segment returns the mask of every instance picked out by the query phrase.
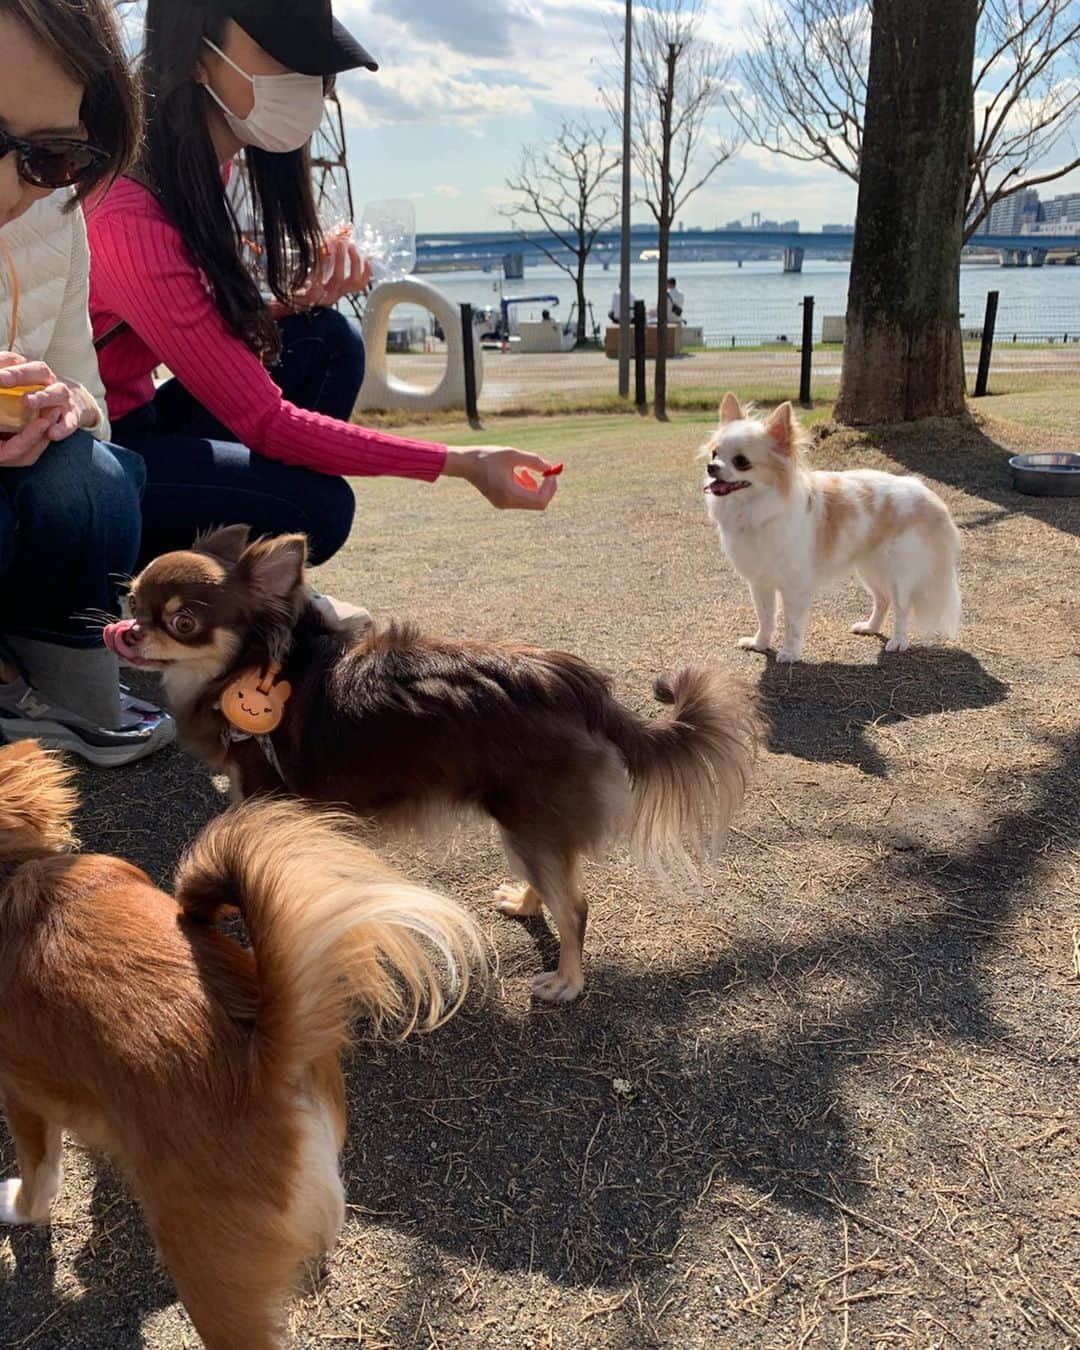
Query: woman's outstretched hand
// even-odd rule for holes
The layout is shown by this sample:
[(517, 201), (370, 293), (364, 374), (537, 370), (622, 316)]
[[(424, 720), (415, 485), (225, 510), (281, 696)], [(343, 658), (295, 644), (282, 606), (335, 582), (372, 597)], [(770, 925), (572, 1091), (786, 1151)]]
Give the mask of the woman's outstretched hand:
[[(498, 509), (545, 510), (557, 491), (558, 481), (553, 471), (558, 467), (540, 456), (508, 447), (492, 446), (488, 447), (450, 447), (443, 475), (466, 479)], [(521, 468), (532, 473), (519, 474)]]

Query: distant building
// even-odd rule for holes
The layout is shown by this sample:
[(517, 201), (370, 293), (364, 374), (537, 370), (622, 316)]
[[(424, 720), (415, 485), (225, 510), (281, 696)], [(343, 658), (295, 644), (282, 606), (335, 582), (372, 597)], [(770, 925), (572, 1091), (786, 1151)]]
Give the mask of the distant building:
[(752, 213), (749, 229), (754, 231), (783, 232), (790, 232), (799, 233), (800, 223), (798, 219), (792, 219), (781, 221), (766, 219), (762, 219), (760, 213)]
[(1068, 194), (1059, 195), (1041, 204), (1040, 222), (1048, 224), (1066, 224), (1080, 223), (1080, 191)]
[(854, 224), (823, 224), (820, 231), (825, 234), (854, 234)]
[(724, 228), (731, 231), (742, 231), (799, 232), (801, 227), (798, 219), (791, 219), (782, 221), (763, 219), (760, 212), (752, 212), (749, 226), (738, 220), (734, 220), (727, 222)]
[(1046, 202), (1041, 202), (1037, 189), (1025, 189), (995, 203), (975, 232), (973, 238), (989, 234), (1073, 234), (1080, 231), (1080, 192), (1059, 195)]
[(1025, 232), (1025, 228), (1037, 225), (1040, 218), (1040, 204), (1038, 192), (1034, 189), (1025, 189), (995, 203), (989, 212), (987, 233), (1013, 235)]
[(1025, 229), (1025, 234), (1041, 235), (1060, 235), (1071, 236), (1080, 234), (1080, 220), (1059, 219), (1051, 222), (1042, 221)]

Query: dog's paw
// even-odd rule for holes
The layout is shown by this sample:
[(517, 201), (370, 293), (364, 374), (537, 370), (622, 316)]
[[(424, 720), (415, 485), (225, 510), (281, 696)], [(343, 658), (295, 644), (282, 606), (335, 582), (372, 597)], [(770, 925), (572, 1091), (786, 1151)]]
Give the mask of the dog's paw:
[(29, 1222), (16, 1211), (16, 1203), (21, 1187), (21, 1181), (17, 1178), (0, 1182), (0, 1224), (11, 1225)]
[(738, 640), (738, 646), (740, 649), (764, 653), (768, 651), (770, 644), (758, 636), (752, 637), (743, 637)]
[(540, 913), (540, 899), (531, 886), (508, 883), (501, 886), (495, 891), (494, 897), (497, 909), (502, 913), (512, 917), (526, 917)]
[(876, 636), (880, 636), (880, 629), (876, 626), (866, 621), (852, 624), (850, 631), (854, 634), (859, 635)]
[(583, 976), (570, 977), (557, 970), (538, 975), (532, 982), (532, 996), (545, 1002), (558, 1003), (569, 1003), (576, 999), (582, 992), (584, 985)]
[(797, 663), (800, 659), (800, 652), (797, 650), (792, 650), (784, 648), (778, 653), (776, 659), (779, 664), (792, 664)]
[(901, 653), (907, 651), (910, 645), (909, 639), (903, 638), (893, 637), (885, 644), (885, 651), (888, 653)]

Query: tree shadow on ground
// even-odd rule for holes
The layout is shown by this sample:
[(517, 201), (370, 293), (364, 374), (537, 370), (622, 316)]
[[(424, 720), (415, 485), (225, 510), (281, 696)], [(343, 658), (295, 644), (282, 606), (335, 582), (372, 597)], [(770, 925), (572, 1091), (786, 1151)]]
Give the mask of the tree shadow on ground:
[(142, 1344), (141, 1329), (146, 1317), (177, 1302), (169, 1277), (156, 1260), (154, 1248), (138, 1209), (124, 1186), (104, 1162), (94, 1162), (96, 1172), (90, 1206), (91, 1234), (73, 1262), (83, 1287), (80, 1292), (56, 1287), (53, 1242), (63, 1239), (56, 1228), (15, 1228), (8, 1230), (14, 1269), (0, 1273), (0, 1346), (63, 1346), (65, 1350), (100, 1350), (104, 1346), (126, 1347)]
[[(477, 1001), (440, 1033), (399, 1046), (361, 1047), (348, 1062), (350, 1135), (342, 1164), (350, 1201), (370, 1221), (433, 1245), (456, 1265), (483, 1258), (500, 1271), (542, 1273), (556, 1283), (582, 1288), (657, 1278), (693, 1220), (693, 1209), (711, 1186), (738, 1185), (769, 1201), (831, 1222), (833, 1200), (856, 1206), (873, 1175), (858, 1123), (844, 1103), (852, 1081), (885, 1046), (918, 1033), (937, 1042), (1005, 1043), (980, 972), (984, 961), (1044, 859), (1048, 838), (1068, 849), (1080, 838), (1080, 741), (1063, 743), (1055, 763), (1032, 779), (1028, 803), (952, 853), (899, 847), (880, 862), (881, 887), (892, 895), (902, 881), (916, 881), (920, 901), (898, 902), (877, 927), (839, 925), (810, 935), (732, 943), (717, 959), (624, 973), (593, 960), (587, 999), (572, 1009), (533, 1008), (520, 1016)], [(0, 1285), (5, 1343), (20, 1343), (55, 1312), (56, 1343), (76, 1347), (133, 1344), (136, 1325), (171, 1297), (140, 1224), (107, 1176), (94, 1192), (95, 1232), (75, 1263), (91, 1292), (69, 1308), (53, 1286), (48, 1233), (18, 1233), (12, 1239), (18, 1271)], [(1044, 1071), (1067, 1078), (1075, 1070), (1063, 1061)], [(131, 1235), (117, 1241), (114, 1227), (131, 1223)], [(814, 992), (823, 976), (831, 983), (827, 998)]]
[[(954, 853), (933, 853), (903, 841), (881, 866), (881, 885), (914, 880), (921, 897), (916, 911), (883, 921), (877, 930), (843, 928), (808, 939), (736, 944), (710, 965), (626, 976), (593, 965), (586, 1003), (572, 1011), (535, 1008), (521, 1019), (475, 1007), (435, 1037), (387, 1052), (359, 1054), (350, 1066), (351, 1129), (344, 1161), (350, 1199), (363, 1210), (462, 1257), (481, 1250), (498, 1269), (542, 1271), (554, 1281), (580, 1286), (615, 1284), (672, 1253), (699, 1198), (717, 1180), (743, 1184), (789, 1207), (824, 1215), (833, 1199), (856, 1205), (873, 1172), (854, 1121), (842, 1105), (854, 1072), (896, 1037), (1004, 1044), (979, 968), (1045, 853), (1049, 829), (1066, 848), (1080, 837), (1080, 744), (1072, 740), (1037, 784), (1037, 801)], [(824, 977), (845, 989), (840, 999), (814, 999), (815, 983)], [(1063, 1087), (1073, 1070), (1058, 1065)]]
[(168, 886), (180, 857), (206, 822), (226, 807), (227, 798), (200, 764), (178, 748), (172, 747), (119, 772), (82, 767), (75, 782), (82, 803), (76, 818), (76, 831), (84, 850), (118, 855), (147, 871), (156, 884)]
[(987, 672), (976, 658), (957, 648), (918, 647), (897, 655), (882, 653), (876, 665), (857, 666), (837, 663), (782, 665), (770, 657), (759, 682), (768, 723), (766, 741), (770, 750), (817, 763), (829, 762), (851, 764), (869, 775), (884, 777), (888, 774), (887, 762), (866, 734), (869, 728), (947, 712), (988, 707), (1006, 699), (1010, 687)]
[[(873, 446), (914, 472), (1000, 507), (999, 516), (1021, 513), (1068, 534), (1080, 535), (1080, 499), (1073, 497), (1038, 497), (1017, 492), (1012, 486), (1008, 458), (1017, 451), (993, 439), (972, 418), (936, 420), (867, 429), (865, 434)], [(825, 445), (835, 445), (834, 437), (863, 436), (841, 428), (826, 430)]]

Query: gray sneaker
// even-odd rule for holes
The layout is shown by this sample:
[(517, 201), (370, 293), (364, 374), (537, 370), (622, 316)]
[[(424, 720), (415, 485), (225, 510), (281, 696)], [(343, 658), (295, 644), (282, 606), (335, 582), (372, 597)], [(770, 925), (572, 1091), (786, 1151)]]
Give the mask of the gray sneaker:
[(97, 726), (81, 716), (49, 703), (23, 680), (0, 686), (0, 737), (9, 742), (30, 739), (38, 740), (47, 747), (66, 750), (99, 767), (119, 767), (140, 760), (173, 742), (177, 733), (172, 717), (152, 705), (133, 699), (125, 704), (125, 710), (138, 710), (138, 720), (129, 728), (114, 730)]

